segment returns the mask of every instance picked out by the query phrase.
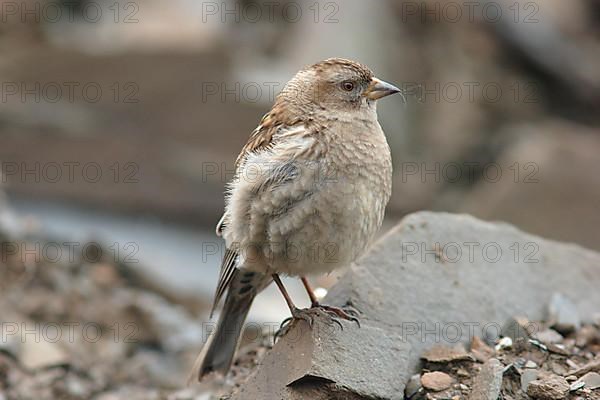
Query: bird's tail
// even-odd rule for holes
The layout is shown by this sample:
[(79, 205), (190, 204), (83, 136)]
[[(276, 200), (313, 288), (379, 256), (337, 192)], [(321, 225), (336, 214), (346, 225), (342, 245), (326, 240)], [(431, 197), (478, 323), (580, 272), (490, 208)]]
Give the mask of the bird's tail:
[[(200, 381), (204, 376), (213, 372), (225, 376), (229, 370), (236, 352), (243, 325), (252, 303), (256, 295), (256, 291), (252, 290), (241, 295), (235, 284), (229, 287), (224, 306), (219, 318), (216, 328), (210, 335), (195, 363), (189, 381), (191, 382), (196, 380)], [(236, 276), (234, 282), (238, 280)]]

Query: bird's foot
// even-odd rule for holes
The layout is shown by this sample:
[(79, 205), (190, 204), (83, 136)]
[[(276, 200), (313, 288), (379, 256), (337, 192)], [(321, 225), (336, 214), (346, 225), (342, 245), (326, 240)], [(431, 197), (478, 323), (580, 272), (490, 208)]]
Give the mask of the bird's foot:
[(358, 323), (357, 319), (347, 314), (343, 310), (339, 309), (347, 318), (336, 313), (335, 311), (326, 309), (327, 306), (323, 306), (319, 305), (319, 306), (303, 309), (295, 308), (292, 311), (292, 316), (285, 319), (281, 324), (279, 329), (275, 334), (275, 338), (281, 337), (285, 335), (293, 325), (295, 323), (302, 320), (307, 322), (310, 328), (313, 329), (315, 318), (321, 317), (326, 324), (330, 325), (337, 324), (343, 331), (343, 327), (338, 318), (353, 320)]
[(357, 319), (358, 313), (355, 309), (348, 307), (337, 307), (324, 305), (317, 302), (312, 304), (311, 309), (318, 309), (322, 310), (326, 313), (336, 322), (341, 326), (341, 325), (337, 319), (338, 318), (354, 322), (360, 327), (360, 322), (358, 318)]

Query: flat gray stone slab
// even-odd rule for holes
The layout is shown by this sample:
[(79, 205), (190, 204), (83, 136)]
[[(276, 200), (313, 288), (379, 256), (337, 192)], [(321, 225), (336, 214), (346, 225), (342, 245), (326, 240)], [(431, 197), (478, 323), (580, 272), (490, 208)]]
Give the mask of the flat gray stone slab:
[[(407, 371), (410, 346), (399, 335), (377, 327), (365, 326), (359, 329), (344, 321), (342, 331), (338, 325), (326, 324), (324, 319), (316, 318), (312, 330), (304, 320), (296, 325), (277, 343), (272, 351), (265, 357), (257, 374), (253, 379), (256, 384), (243, 386), (237, 398), (242, 399), (278, 398), (301, 399), (306, 398), (319, 399), (322, 393), (327, 400), (333, 392), (345, 399), (353, 394), (359, 398), (376, 398), (403, 399), (404, 379), (398, 379), (398, 371)], [(264, 398), (266, 392), (271, 395)]]
[[(286, 339), (279, 341), (266, 357), (256, 373), (242, 388), (236, 399), (254, 398), (251, 393), (263, 398), (296, 399), (310, 392), (311, 398), (336, 398), (336, 390), (345, 393), (339, 398), (376, 399), (400, 399), (406, 382), (418, 367), (420, 354), (435, 344), (468, 343), (474, 335), (494, 340), (508, 317), (523, 316), (531, 320), (547, 319), (547, 306), (554, 293), (559, 293), (572, 301), (583, 320), (590, 319), (600, 304), (600, 255), (575, 245), (559, 243), (524, 233), (507, 224), (484, 222), (469, 216), (422, 212), (408, 216), (374, 245), (371, 249), (331, 290), (324, 303), (340, 306), (350, 303), (361, 311), (362, 329), (344, 321), (344, 330), (318, 329), (311, 331), (302, 322), (287, 334), (296, 336), (292, 343)], [(318, 318), (316, 328), (326, 326)]]

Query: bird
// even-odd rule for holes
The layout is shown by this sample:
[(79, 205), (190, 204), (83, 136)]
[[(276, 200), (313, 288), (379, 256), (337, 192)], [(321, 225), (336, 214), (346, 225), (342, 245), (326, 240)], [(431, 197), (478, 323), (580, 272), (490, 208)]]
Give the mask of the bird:
[[(377, 117), (376, 104), (379, 99), (402, 91), (395, 86), (377, 78), (369, 68), (357, 62), (341, 58), (330, 58), (303, 68), (286, 84), (276, 98), (270, 111), (265, 114), (235, 161), (235, 176), (226, 188), (224, 213), (216, 227), (216, 234), (224, 239), (226, 245), (210, 318), (226, 293), (224, 304), (214, 331), (210, 335), (195, 363), (191, 378), (200, 381), (209, 374), (226, 376), (231, 366), (245, 320), (255, 296), (273, 282), (278, 286), (289, 308), (293, 319), (306, 319), (312, 311), (321, 310), (338, 318), (357, 321), (354, 315), (340, 308), (320, 304), (306, 277), (315, 274), (324, 274), (349, 265), (364, 253), (383, 221), (385, 209), (391, 195), (392, 165), (390, 149)], [(280, 279), (281, 275), (300, 278), (311, 301), (311, 308), (301, 310), (296, 307)]]

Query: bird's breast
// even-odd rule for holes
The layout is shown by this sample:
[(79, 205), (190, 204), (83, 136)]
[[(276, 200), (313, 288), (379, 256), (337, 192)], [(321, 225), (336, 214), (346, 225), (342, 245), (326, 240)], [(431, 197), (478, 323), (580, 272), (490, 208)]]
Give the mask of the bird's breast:
[[(378, 124), (360, 134), (356, 132), (344, 136), (345, 124), (341, 123), (333, 132), (319, 132), (308, 142), (312, 151), (297, 151), (304, 156), (279, 161), (270, 164), (263, 184), (250, 186), (243, 182), (238, 183), (232, 192), (228, 208), (233, 219), (225, 236), (228, 243), (236, 241), (254, 249), (257, 243), (261, 249), (261, 257), (244, 257), (247, 268), (262, 271), (273, 271), (295, 275), (327, 272), (344, 265), (348, 265), (364, 252), (382, 222), (385, 208), (390, 197), (392, 172), (390, 151), (382, 131)], [(266, 152), (256, 156), (270, 159), (277, 159), (276, 154)], [(293, 146), (303, 146), (297, 143)]]

